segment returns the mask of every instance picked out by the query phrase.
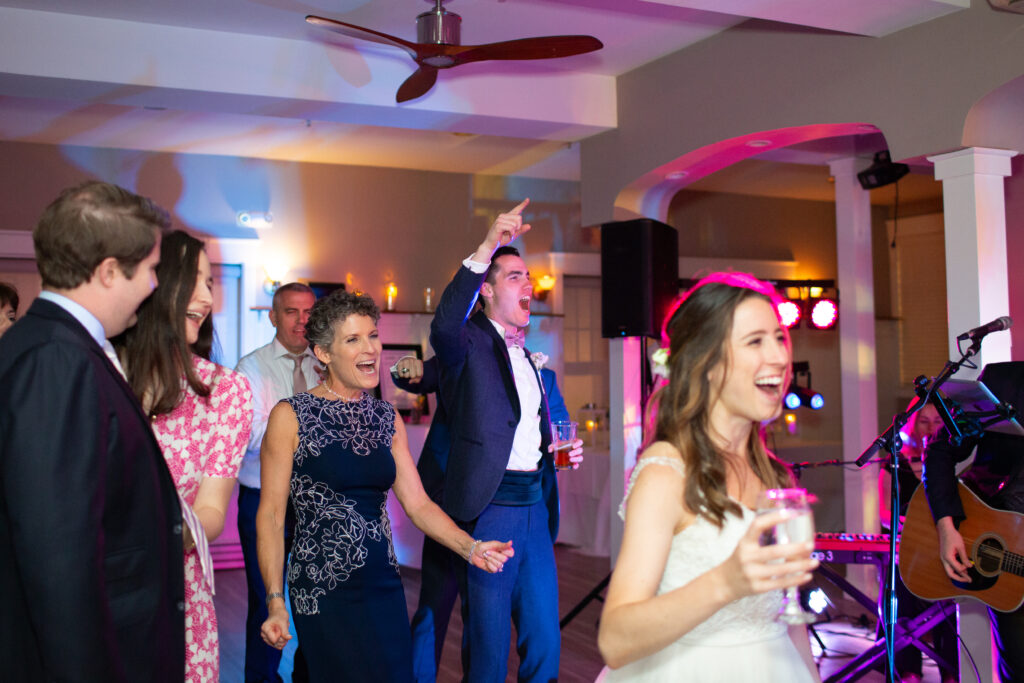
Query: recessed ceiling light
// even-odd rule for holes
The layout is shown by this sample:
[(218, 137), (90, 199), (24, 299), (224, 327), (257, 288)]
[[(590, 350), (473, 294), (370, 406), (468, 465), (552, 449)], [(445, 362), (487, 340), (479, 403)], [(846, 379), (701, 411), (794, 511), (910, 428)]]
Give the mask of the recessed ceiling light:
[(674, 171), (666, 174), (665, 177), (668, 180), (679, 180), (685, 178), (689, 175), (688, 171), (681, 170), (679, 171)]
[(753, 140), (746, 143), (748, 147), (759, 148), (770, 146), (773, 143), (769, 140), (763, 139)]

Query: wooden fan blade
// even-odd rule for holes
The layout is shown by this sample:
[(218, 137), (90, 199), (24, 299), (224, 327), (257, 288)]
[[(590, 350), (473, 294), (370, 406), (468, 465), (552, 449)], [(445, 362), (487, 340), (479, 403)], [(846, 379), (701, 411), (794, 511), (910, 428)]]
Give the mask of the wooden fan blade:
[(591, 36), (579, 35), (567, 35), (527, 38), (473, 46), (463, 46), (462, 50), (454, 56), (457, 64), (487, 60), (528, 60), (566, 57), (598, 50), (603, 47), (601, 41)]
[(396, 94), (396, 102), (400, 103), (417, 98), (427, 93), (433, 86), (437, 79), (437, 69), (428, 65), (422, 64), (400, 87)]
[(309, 15), (305, 17), (306, 22), (353, 38), (375, 42), (404, 49), (415, 59), (419, 58), (418, 44), (394, 36), (355, 25), (314, 15)]

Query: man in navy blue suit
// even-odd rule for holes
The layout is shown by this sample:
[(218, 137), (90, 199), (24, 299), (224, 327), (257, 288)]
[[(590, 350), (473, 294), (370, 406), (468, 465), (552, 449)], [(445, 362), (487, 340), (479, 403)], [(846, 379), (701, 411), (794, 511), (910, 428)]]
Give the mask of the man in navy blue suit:
[[(464, 678), (469, 681), (505, 681), (512, 622), (516, 626), (520, 681), (557, 681), (560, 644), (557, 599), (557, 579), (553, 547), (558, 525), (558, 499), (552, 455), (548, 404), (539, 375), (522, 345), (523, 329), (529, 325), (532, 285), (525, 264), (514, 248), (499, 249), (529, 229), (520, 216), (528, 200), (498, 217), (473, 255), (466, 259), (441, 297), (431, 328), (430, 340), (440, 362), (440, 394), (447, 416), (450, 443), (442, 493), (444, 510), (476, 537), (510, 538), (517, 552), (500, 573), (489, 575), (463, 567), (460, 578), (464, 611)], [(570, 458), (575, 463), (582, 461), (582, 441), (576, 441)], [(479, 295), (482, 311), (470, 316)]]
[[(457, 564), (462, 560), (428, 536), (424, 538), (421, 559), (421, 580), (417, 609), (411, 621), (415, 680), (419, 683), (435, 683), (451, 614), (458, 592)], [(428, 494), (440, 506), (443, 501), (442, 490), (450, 440), (443, 403), (439, 400), (417, 467)], [(407, 356), (399, 361), (391, 374), (395, 385), (404, 390), (423, 395), (437, 392), (439, 368), (436, 356), (424, 362), (413, 356)], [(551, 421), (568, 421), (570, 416), (558, 387), (556, 374), (548, 368), (539, 368), (544, 392), (548, 400)]]

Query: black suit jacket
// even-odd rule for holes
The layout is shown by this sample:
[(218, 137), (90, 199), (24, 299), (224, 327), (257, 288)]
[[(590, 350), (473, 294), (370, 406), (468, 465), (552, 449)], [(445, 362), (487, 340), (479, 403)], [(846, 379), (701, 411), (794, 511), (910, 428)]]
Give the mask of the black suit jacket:
[[(455, 520), (466, 522), (476, 519), (493, 498), (504, 475), (521, 415), (521, 408), (512, 373), (510, 357), (504, 340), (482, 312), (468, 318), (485, 275), (474, 273), (463, 265), (443, 293), (432, 322), (430, 340), (440, 362), (440, 393), (446, 412), (450, 443), (443, 492), (443, 508)], [(547, 396), (542, 392), (540, 411), (542, 486), (549, 513), (549, 524), (552, 541), (556, 538), (558, 525), (558, 499), (552, 455), (546, 451), (551, 439)]]
[[(971, 467), (962, 477), (965, 483), (992, 507), (1024, 513), (1024, 438), (996, 432), (984, 432), (981, 437), (966, 439), (957, 448), (948, 443), (946, 430), (942, 430), (928, 448), (925, 461), (924, 482), (926, 493), (934, 519), (950, 515), (957, 523), (965, 517), (956, 484), (955, 465), (970, 456), (976, 446), (977, 454)], [(1024, 361), (987, 364), (979, 379), (1002, 401), (1012, 404), (1019, 412), (1019, 421), (1024, 422)]]
[(40, 299), (0, 340), (0, 604), (0, 677), (7, 681), (181, 681), (184, 673), (184, 591), (181, 513), (174, 484), (149, 425), (128, 385), (80, 323), (56, 304)]

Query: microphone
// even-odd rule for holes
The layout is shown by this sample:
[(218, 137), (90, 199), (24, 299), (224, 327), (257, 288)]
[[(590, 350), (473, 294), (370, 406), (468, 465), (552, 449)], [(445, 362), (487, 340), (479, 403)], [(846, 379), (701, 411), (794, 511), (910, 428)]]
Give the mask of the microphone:
[(1012, 319), (1008, 316), (1003, 316), (992, 321), (986, 324), (972, 329), (958, 336), (956, 341), (963, 341), (969, 339), (974, 342), (978, 342), (984, 337), (991, 333), (1010, 329), (1013, 323)]

